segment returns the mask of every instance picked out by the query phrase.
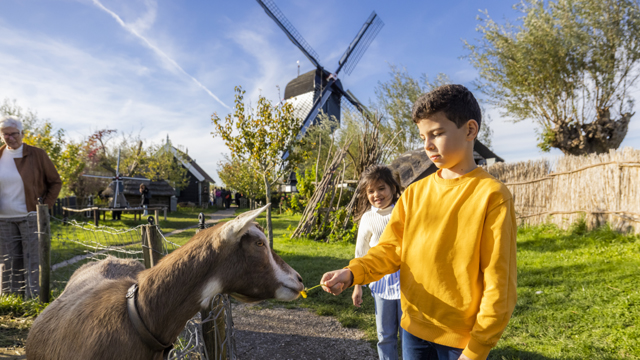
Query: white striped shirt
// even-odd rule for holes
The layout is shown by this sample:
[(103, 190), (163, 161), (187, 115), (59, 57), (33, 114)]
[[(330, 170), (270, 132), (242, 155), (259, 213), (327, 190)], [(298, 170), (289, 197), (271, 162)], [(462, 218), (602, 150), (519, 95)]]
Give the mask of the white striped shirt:
[[(372, 206), (362, 217), (359, 225), (356, 245), (355, 256), (357, 258), (364, 256), (370, 248), (376, 246), (383, 231), (390, 219), (392, 211), (394, 206), (392, 205), (384, 209), (379, 209)], [(392, 274), (386, 275), (381, 279), (373, 283), (369, 284), (372, 294), (375, 294), (384, 299), (391, 300), (396, 300), (400, 299), (400, 292), (399, 271)]]

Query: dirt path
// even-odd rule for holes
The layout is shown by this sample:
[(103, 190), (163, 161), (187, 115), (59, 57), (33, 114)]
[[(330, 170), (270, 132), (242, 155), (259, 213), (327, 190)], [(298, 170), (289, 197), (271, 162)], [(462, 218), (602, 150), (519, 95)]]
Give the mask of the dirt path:
[(14, 318), (10, 316), (0, 316), (0, 360), (11, 360), (26, 359), (24, 352), (24, 344), (25, 344), (29, 329), (33, 320), (32, 318)]
[(260, 360), (277, 359), (281, 360), (296, 359), (325, 360), (357, 359), (361, 360), (372, 359), (378, 359), (377, 353), (366, 340), (363, 332), (356, 329), (343, 328), (335, 318), (326, 316), (319, 316), (306, 309), (287, 309), (280, 307), (264, 308), (259, 305), (255, 306), (240, 304), (233, 307), (233, 316), (236, 333), (237, 360)]

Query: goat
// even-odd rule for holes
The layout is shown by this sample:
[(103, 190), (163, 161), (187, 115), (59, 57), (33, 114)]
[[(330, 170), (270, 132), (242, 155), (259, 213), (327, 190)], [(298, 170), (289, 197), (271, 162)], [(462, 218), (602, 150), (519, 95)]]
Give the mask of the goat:
[(163, 344), (173, 344), (187, 322), (199, 311), (207, 307), (217, 293), (227, 293), (244, 302), (253, 302), (272, 298), (287, 301), (295, 300), (304, 288), (301, 276), (271, 250), (268, 239), (254, 221), (267, 207), (247, 212), (228, 222), (199, 232), (186, 244), (165, 257), (155, 266), (146, 270), (139, 262), (111, 257), (101, 261), (83, 265), (72, 276), (62, 294), (45, 309), (33, 323), (26, 342), (26, 355), (29, 360), (108, 359), (161, 359), (163, 353), (146, 346), (128, 314), (126, 293), (131, 286), (138, 283), (137, 308), (141, 321), (156, 340)]

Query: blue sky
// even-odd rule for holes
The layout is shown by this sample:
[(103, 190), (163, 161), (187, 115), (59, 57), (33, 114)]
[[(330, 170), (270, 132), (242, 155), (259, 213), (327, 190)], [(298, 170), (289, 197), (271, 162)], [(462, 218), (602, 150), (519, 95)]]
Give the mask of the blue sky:
[[(136, 133), (151, 141), (159, 142), (169, 134), (174, 144), (182, 144), (210, 175), (216, 177), (217, 164), (227, 150), (221, 139), (212, 138), (211, 113), (226, 115), (233, 105), (233, 87), (240, 84), (247, 92), (247, 99), (256, 103), (259, 93), (273, 100), (278, 100), (278, 84), (283, 94), (285, 85), (297, 74), (296, 61), (300, 61), (302, 73), (311, 70), (311, 65), (254, 0), (221, 1), (173, 0), (0, 0), (0, 99), (16, 99), (21, 106), (37, 111), (40, 117), (50, 119), (55, 127), (65, 129), (72, 138), (80, 139), (98, 129), (110, 128)], [(465, 60), (462, 39), (472, 40), (479, 37), (475, 30), (480, 9), (486, 9), (493, 18), (514, 20), (518, 15), (512, 8), (513, 0), (463, 1), (307, 1), (273, 0), (320, 56), (320, 62), (330, 70), (334, 70), (340, 57), (373, 9), (386, 24), (350, 76), (341, 75), (342, 84), (365, 102), (375, 99), (374, 88), (377, 83), (388, 79), (389, 64), (404, 65), (412, 75), (445, 73), (455, 82), (470, 86), (478, 72)], [(496, 109), (488, 109), (493, 121), (495, 151), (509, 162), (558, 155), (559, 151), (543, 154), (537, 149), (533, 122), (513, 124)], [(640, 125), (633, 119), (623, 146), (640, 147)]]

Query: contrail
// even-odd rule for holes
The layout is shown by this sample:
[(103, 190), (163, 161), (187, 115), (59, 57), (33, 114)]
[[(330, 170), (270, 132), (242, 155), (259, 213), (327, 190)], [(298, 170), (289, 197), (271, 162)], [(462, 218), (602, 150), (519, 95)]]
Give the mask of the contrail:
[(177, 62), (172, 59), (161, 50), (151, 43), (134, 29), (128, 26), (119, 16), (109, 9), (104, 6), (99, 0), (93, 0), (93, 3), (101, 9), (106, 12), (110, 15), (125, 29), (132, 34), (140, 39), (151, 49), (158, 55), (170, 63), (181, 72), (185, 75), (191, 79), (201, 88), (205, 91), (213, 98), (219, 103), (226, 108), (231, 109), (207, 88), (195, 78), (187, 73)]

